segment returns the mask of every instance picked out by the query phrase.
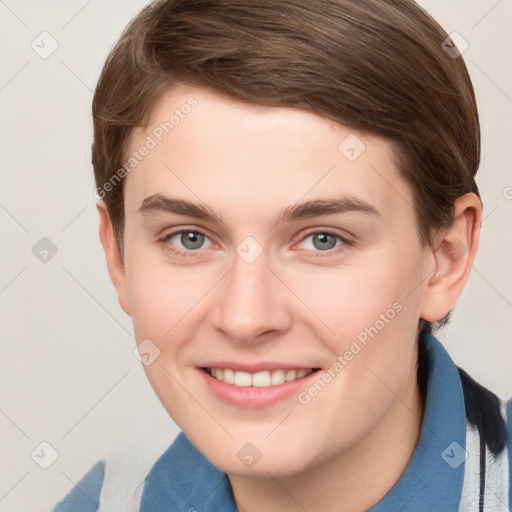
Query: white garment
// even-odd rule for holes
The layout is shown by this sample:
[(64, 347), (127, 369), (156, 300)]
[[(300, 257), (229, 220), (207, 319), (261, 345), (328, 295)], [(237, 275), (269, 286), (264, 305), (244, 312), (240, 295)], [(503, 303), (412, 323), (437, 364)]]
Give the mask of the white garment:
[(139, 512), (141, 498), (145, 479), (151, 468), (159, 457), (168, 446), (153, 448), (153, 453), (148, 453), (148, 447), (137, 446), (115, 454), (108, 459), (105, 465), (105, 474), (100, 495), (99, 512)]

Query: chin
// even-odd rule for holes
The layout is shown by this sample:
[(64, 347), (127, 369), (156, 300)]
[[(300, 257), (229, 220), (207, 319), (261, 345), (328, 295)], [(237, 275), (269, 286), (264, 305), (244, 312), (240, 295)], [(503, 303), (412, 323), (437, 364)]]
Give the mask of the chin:
[(307, 444), (305, 440), (297, 446), (295, 444), (287, 446), (280, 442), (279, 444), (244, 441), (230, 439), (227, 443), (212, 442), (205, 446), (201, 443), (195, 445), (204, 456), (215, 466), (226, 474), (254, 478), (284, 478), (293, 476), (305, 470), (314, 465), (314, 454), (299, 449)]

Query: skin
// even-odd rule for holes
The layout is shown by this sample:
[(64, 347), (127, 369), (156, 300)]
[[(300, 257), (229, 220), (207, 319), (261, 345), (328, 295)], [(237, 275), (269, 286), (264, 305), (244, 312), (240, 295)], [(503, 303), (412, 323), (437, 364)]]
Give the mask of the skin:
[[(155, 127), (193, 96), (199, 103), (126, 177), (124, 246), (122, 259), (104, 203), (99, 201), (100, 233), (110, 274), (124, 311), (132, 317), (137, 343), (149, 338), (161, 353), (144, 371), (166, 410), (200, 452), (228, 476), (239, 511), (293, 511), (303, 507), (307, 510), (360, 511), (377, 503), (397, 481), (409, 461), (419, 436), (424, 406), (416, 382), (418, 319), (439, 320), (454, 306), (466, 283), (477, 248), (481, 213), (480, 200), (472, 193), (457, 199), (453, 225), (435, 235), (433, 247), (423, 247), (416, 227), (411, 188), (398, 172), (389, 143), (297, 109), (247, 105), (205, 89), (179, 85), (163, 95), (153, 111), (148, 127), (135, 130), (131, 150), (139, 148)], [(206, 361), (273, 361), (326, 370), (351, 346), (352, 341), (398, 302), (402, 310), (305, 406), (294, 396), (262, 409), (245, 408), (225, 403), (210, 392), (197, 368)], [(276, 223), (279, 213), (297, 203), (344, 194), (372, 205), (379, 214), (352, 211)], [(161, 211), (140, 212), (144, 200), (156, 194), (206, 205), (222, 219), (222, 223)], [(355, 161), (349, 161), (337, 148), (349, 134), (355, 134), (367, 147)], [(264, 252), (249, 264), (235, 250), (248, 235), (255, 239)], [(185, 246), (180, 236), (167, 237), (181, 228), (206, 234), (203, 245), (195, 249)], [(236, 454), (248, 441), (254, 444), (263, 456), (253, 467), (246, 467)], [(333, 233), (333, 248), (320, 245), (312, 231)], [(173, 254), (173, 248), (188, 252), (188, 256)]]

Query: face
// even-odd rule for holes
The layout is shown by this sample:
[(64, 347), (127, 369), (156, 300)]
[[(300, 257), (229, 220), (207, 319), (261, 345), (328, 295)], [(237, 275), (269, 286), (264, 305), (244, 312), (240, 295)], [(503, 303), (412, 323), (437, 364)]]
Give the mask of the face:
[(292, 475), (352, 449), (385, 424), (399, 421), (397, 404), (416, 387), (416, 338), (424, 279), (433, 260), (421, 245), (414, 217), (412, 191), (398, 173), (389, 143), (297, 109), (256, 106), (240, 103), (207, 90), (181, 86), (166, 93), (155, 108), (148, 129), (135, 131), (130, 152), (144, 153), (125, 181), (124, 280), (118, 286), (121, 302), (133, 320), (137, 343), (151, 349), (146, 374), (164, 407), (194, 445), (223, 472), (241, 475)]

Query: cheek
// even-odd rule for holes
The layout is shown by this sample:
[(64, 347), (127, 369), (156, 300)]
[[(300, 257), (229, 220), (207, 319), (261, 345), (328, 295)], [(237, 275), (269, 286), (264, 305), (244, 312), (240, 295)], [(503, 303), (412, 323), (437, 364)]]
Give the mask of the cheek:
[[(200, 416), (200, 412), (191, 405), (190, 396), (179, 383), (186, 381), (188, 375), (181, 361), (182, 349), (193, 336), (197, 324), (195, 314), (198, 310), (194, 308), (204, 291), (197, 289), (198, 280), (190, 278), (190, 273), (181, 271), (171, 271), (170, 267), (151, 259), (151, 254), (138, 254), (134, 251), (131, 255), (127, 267), (127, 284), (135, 336), (138, 345), (142, 343), (143, 352), (149, 352), (151, 360), (143, 368), (150, 383), (162, 404), (174, 421), (182, 428), (194, 422), (196, 416)], [(199, 392), (188, 384), (187, 389), (194, 396), (199, 396)]]
[(172, 327), (176, 321), (177, 306), (173, 291), (162, 278), (147, 268), (132, 269), (132, 273), (127, 275), (127, 285), (130, 303), (130, 309), (137, 341), (144, 338), (149, 338), (160, 346), (160, 341)]
[(410, 376), (415, 363), (415, 344), (419, 305), (419, 290), (413, 291), (420, 280), (421, 271), (411, 262), (418, 262), (418, 255), (410, 254), (381, 254), (379, 259), (373, 255), (372, 263), (356, 268), (344, 268), (318, 275), (307, 282), (297, 278), (298, 288), (307, 300), (307, 306), (321, 322), (316, 321), (325, 335), (320, 339), (332, 355), (331, 367), (334, 373), (341, 377), (334, 379), (332, 398), (343, 401), (350, 408), (352, 404), (360, 404), (350, 413), (360, 420), (369, 414), (377, 417), (379, 410), (384, 410), (394, 398), (392, 390), (398, 391)]
[(201, 269), (197, 268), (170, 266), (161, 254), (155, 256), (155, 251), (140, 249), (132, 251), (127, 260), (127, 286), (135, 338), (138, 344), (149, 339), (156, 347), (158, 354), (157, 364), (145, 367), (146, 372), (153, 386), (163, 382), (167, 393), (171, 392), (168, 387), (170, 377), (163, 368), (180, 378), (184, 378), (189, 364), (185, 359), (190, 346), (194, 347), (194, 343), (199, 327), (205, 325), (210, 305), (208, 292), (212, 290), (217, 282), (219, 273), (205, 267)]
[(367, 264), (363, 262), (348, 267), (318, 269), (313, 272), (298, 272), (294, 275), (289, 274), (288, 278), (297, 297), (303, 301), (310, 313), (306, 312), (320, 327), (325, 334), (324, 339), (331, 345), (332, 350), (338, 354), (346, 350), (353, 339), (358, 337), (363, 340), (368, 329), (374, 332), (373, 326), (379, 331), (389, 330), (389, 326), (400, 322), (400, 317), (409, 316), (402, 313), (410, 308), (413, 298), (410, 293), (417, 280), (417, 270), (408, 267), (407, 262), (395, 261), (391, 256), (379, 258), (374, 254)]
[(172, 336), (176, 326), (192, 312), (194, 306), (204, 294), (204, 286), (199, 285), (205, 276), (195, 271), (189, 271), (186, 267), (178, 268), (173, 268), (165, 262), (164, 256), (154, 249), (136, 248), (127, 255), (126, 273), (130, 309), (137, 340), (141, 338), (153, 338), (157, 344)]

